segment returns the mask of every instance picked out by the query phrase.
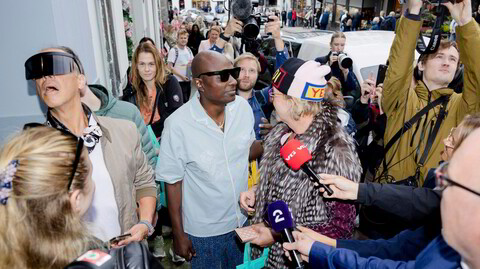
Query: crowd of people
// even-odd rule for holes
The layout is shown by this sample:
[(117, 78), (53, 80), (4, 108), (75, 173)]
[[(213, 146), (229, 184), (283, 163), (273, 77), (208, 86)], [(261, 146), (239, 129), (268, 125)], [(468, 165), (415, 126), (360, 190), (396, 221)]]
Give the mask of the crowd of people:
[[(153, 257), (165, 257), (161, 226), (170, 226), (173, 242), (169, 254), (174, 262), (190, 261), (192, 268), (234, 268), (243, 263), (247, 247), (252, 259), (265, 258), (265, 268), (293, 268), (292, 250), (298, 251), (302, 260), (314, 268), (480, 268), (480, 170), (476, 169), (480, 148), (480, 59), (474, 55), (480, 46), (480, 28), (469, 0), (458, 3), (444, 3), (456, 23), (456, 41), (441, 40), (437, 52), (422, 55), (414, 64), (415, 45), (422, 23), (420, 17), (422, 2), (411, 0), (402, 16), (395, 23), (397, 32), (391, 48), (385, 82), (377, 82), (371, 74), (360, 85), (351, 67), (338, 63), (348, 38), (341, 32), (332, 33), (329, 53), (309, 61), (291, 57), (281, 37), (281, 27), (285, 20), (271, 14), (264, 33), (270, 33), (275, 45), (275, 65), (270, 86), (258, 88), (257, 79), (266, 70), (263, 55), (257, 51), (249, 51), (235, 35), (243, 31), (243, 22), (232, 18), (224, 29), (216, 24), (206, 28), (203, 21), (183, 23), (173, 16), (171, 24), (165, 26), (163, 44), (159, 45), (147, 37), (140, 40), (133, 55), (128, 84), (120, 100), (102, 85), (88, 85), (82, 62), (72, 49), (63, 46), (44, 48), (25, 61), (25, 77), (35, 83), (38, 98), (48, 107), (44, 122), (25, 124), (24, 129), (3, 145), (0, 159), (0, 268), (63, 268), (89, 251), (95, 250), (107, 255), (124, 255), (127, 268), (144, 263), (147, 268), (162, 268)], [(292, 233), (296, 242), (286, 242), (267, 219), (269, 205), (280, 200), (287, 204), (296, 230)], [(307, 164), (320, 179), (317, 183), (306, 171), (293, 168), (281, 153), (287, 144), (297, 141), (311, 154)], [(247, 244), (239, 240), (236, 229), (249, 226), (255, 234)], [(330, 16), (327, 9), (318, 19), (320, 27), (325, 28)], [(161, 205), (159, 196), (164, 191), (168, 202)], [(344, 26), (355, 28), (355, 15)], [(152, 253), (145, 251), (148, 240)], [(360, 233), (369, 240), (358, 240)], [(115, 251), (131, 248), (128, 253)], [(325, 185), (334, 191), (326, 193)]]

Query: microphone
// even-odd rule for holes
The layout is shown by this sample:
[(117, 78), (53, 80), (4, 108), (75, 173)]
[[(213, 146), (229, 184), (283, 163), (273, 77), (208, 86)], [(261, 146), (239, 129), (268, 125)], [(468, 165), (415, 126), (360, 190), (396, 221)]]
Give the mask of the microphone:
[(233, 16), (237, 19), (242, 21), (247, 19), (250, 17), (252, 10), (252, 4), (251, 0), (233, 0), (231, 4), (231, 11)]
[(306, 146), (300, 141), (296, 139), (290, 139), (280, 150), (280, 154), (289, 167), (291, 167), (294, 171), (298, 171), (300, 168), (308, 175), (310, 180), (314, 183), (316, 183), (315, 188), (323, 187), (329, 195), (333, 195), (333, 190), (328, 186), (320, 183), (319, 179), (315, 172), (311, 169), (307, 162), (311, 160), (312, 157)]
[[(284, 242), (292, 243), (296, 241), (295, 240), (292, 234), (292, 229), (295, 227), (292, 216), (288, 208), (288, 206), (284, 201), (278, 200), (268, 205), (268, 218), (270, 225), (275, 232), (282, 234), (282, 238)], [(297, 269), (302, 269), (305, 267), (302, 263), (301, 257), (297, 250), (290, 250), (289, 253), (292, 260), (295, 264)]]
[[(243, 36), (248, 39), (255, 40), (258, 35), (260, 31), (259, 23), (256, 18), (252, 16), (252, 12), (253, 8), (251, 0), (232, 0), (230, 9), (233, 16), (235, 19), (242, 21), (243, 25)], [(242, 35), (238, 36), (239, 37)]]

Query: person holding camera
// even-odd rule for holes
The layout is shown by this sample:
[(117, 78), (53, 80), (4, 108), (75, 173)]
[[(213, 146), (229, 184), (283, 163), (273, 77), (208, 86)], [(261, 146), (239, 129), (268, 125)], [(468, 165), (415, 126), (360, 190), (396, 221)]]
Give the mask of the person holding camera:
[[(458, 44), (442, 40), (437, 51), (431, 54), (421, 56), (418, 63), (418, 67), (414, 69), (412, 65), (418, 34), (422, 25), (420, 14), (422, 0), (413, 0), (408, 2), (408, 9), (399, 21), (395, 38), (390, 51), (388, 72), (384, 84), (382, 107), (388, 119), (384, 139), (387, 144), (397, 133), (401, 136), (385, 154), (384, 161), (377, 173), (377, 180), (384, 182), (396, 182), (401, 181), (416, 185), (422, 185), (424, 177), (429, 168), (435, 167), (440, 160), (440, 153), (443, 148), (441, 140), (447, 137), (452, 127), (456, 127), (465, 116), (479, 111), (480, 97), (479, 85), (480, 81), (480, 58), (474, 55), (480, 46), (480, 27), (472, 18), (471, 0), (453, 4), (451, 2), (441, 3), (449, 10), (452, 17), (458, 24), (456, 31)], [(457, 94), (448, 85), (454, 81), (460, 67), (460, 58), (464, 66), (464, 84), (463, 93)], [(430, 103), (430, 109), (410, 128), (405, 130), (405, 123)], [(412, 85), (412, 79), (415, 71), (419, 79)]]
[(355, 138), (358, 144), (358, 150), (364, 173), (370, 175), (375, 173), (374, 170), (377, 166), (377, 163), (381, 157), (383, 150), (383, 138), (385, 130), (387, 118), (382, 109), (381, 103), (383, 90), (383, 83), (377, 84), (371, 73), (368, 78), (364, 80), (361, 86), (361, 97), (353, 104), (352, 111), (352, 115), (357, 127), (357, 133), (355, 134)]
[[(252, 108), (254, 114), (255, 120), (254, 128), (257, 140), (261, 140), (270, 130), (273, 126), (268, 121), (267, 106), (272, 103), (269, 99), (269, 91), (271, 91), (271, 87), (266, 87), (261, 90), (253, 90), (261, 70), (261, 66), (257, 57), (253, 53), (246, 52), (237, 57), (234, 62), (234, 67), (240, 67), (241, 69), (237, 82), (237, 94), (246, 99)], [(285, 45), (281, 37), (280, 31), (281, 23), (278, 17), (274, 16), (269, 16), (270, 22), (266, 23), (264, 32), (271, 33), (275, 43), (276, 55), (275, 70), (279, 68), (288, 58), (288, 53), (285, 49)], [(229, 26), (230, 24), (237, 25), (233, 18), (224, 33), (225, 36), (231, 36), (232, 34), (231, 30), (237, 29)]]
[(356, 77), (352, 70), (352, 61), (343, 51), (345, 46), (346, 40), (346, 36), (341, 32), (336, 32), (332, 35), (330, 44), (331, 50), (326, 56), (316, 58), (315, 60), (323, 65), (328, 64), (331, 68), (332, 71), (331, 74), (340, 80), (342, 88), (342, 92), (344, 96), (351, 96), (357, 99), (360, 97), (360, 86)]

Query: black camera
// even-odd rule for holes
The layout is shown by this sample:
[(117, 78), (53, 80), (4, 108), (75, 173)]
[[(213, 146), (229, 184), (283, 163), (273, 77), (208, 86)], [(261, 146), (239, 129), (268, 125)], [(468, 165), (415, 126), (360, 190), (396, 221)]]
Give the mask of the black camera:
[(338, 56), (338, 62), (342, 68), (348, 69), (352, 67), (353, 63), (353, 61), (346, 53), (342, 52), (332, 52), (333, 57), (334, 56)]

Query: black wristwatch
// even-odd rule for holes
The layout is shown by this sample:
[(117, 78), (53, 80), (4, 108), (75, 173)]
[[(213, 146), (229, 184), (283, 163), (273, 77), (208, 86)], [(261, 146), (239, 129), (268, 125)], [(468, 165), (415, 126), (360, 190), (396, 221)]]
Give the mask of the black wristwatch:
[(225, 33), (221, 33), (219, 36), (219, 37), (227, 42), (229, 42), (231, 37), (227, 37), (223, 34)]

